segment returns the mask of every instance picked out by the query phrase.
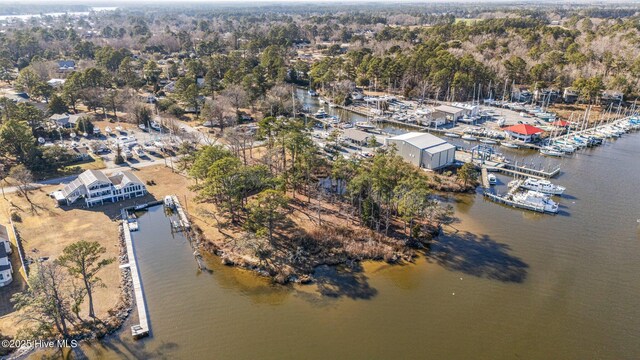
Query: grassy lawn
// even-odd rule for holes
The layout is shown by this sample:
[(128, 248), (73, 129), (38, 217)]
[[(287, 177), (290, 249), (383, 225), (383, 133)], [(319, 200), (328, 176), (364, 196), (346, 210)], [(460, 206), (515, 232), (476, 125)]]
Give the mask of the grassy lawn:
[(86, 170), (98, 170), (106, 168), (105, 162), (101, 157), (94, 155), (90, 155), (90, 158), (85, 161), (64, 167), (61, 172), (64, 174), (73, 174), (82, 172)]

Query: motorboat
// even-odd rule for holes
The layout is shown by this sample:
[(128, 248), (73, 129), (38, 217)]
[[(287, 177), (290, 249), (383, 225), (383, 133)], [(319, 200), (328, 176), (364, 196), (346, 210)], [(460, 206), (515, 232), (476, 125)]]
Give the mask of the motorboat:
[(445, 136), (453, 138), (458, 138), (462, 137), (460, 135), (455, 133), (448, 132), (443, 134), (445, 135)]
[(498, 184), (498, 181), (497, 176), (492, 173), (489, 173), (487, 176), (487, 178), (489, 185), (494, 185)]
[(106, 126), (105, 128), (105, 132), (108, 136), (109, 135), (112, 133), (112, 129), (108, 126)]
[(370, 129), (375, 129), (375, 126), (368, 122), (364, 121), (358, 121), (360, 122), (356, 122), (355, 125), (358, 128), (367, 130)]
[(564, 156), (564, 152), (563, 152), (552, 147), (545, 147), (540, 150), (540, 153), (547, 156), (560, 157)]
[(532, 190), (546, 194), (559, 195), (563, 194), (566, 188), (558, 185), (553, 184), (547, 180), (544, 180), (532, 178), (527, 178), (520, 186), (525, 189)]
[(466, 134), (461, 137), (464, 140), (473, 141), (477, 141), (477, 137), (476, 137), (472, 135)]
[(146, 131), (147, 129), (145, 125), (144, 124), (140, 124), (138, 125), (139, 129), (141, 129), (142, 131)]
[(115, 127), (115, 130), (119, 132), (123, 132), (124, 130), (124, 128), (123, 127), (118, 125), (118, 126)]
[(527, 190), (527, 191), (514, 194), (512, 198), (514, 202), (521, 205), (525, 207), (533, 207), (544, 211), (550, 213), (558, 213), (558, 204), (549, 198), (551, 196), (540, 192), (531, 190)]
[(321, 108), (314, 113), (314, 117), (320, 119), (322, 119), (328, 116), (328, 115), (324, 109), (325, 108)]
[(162, 130), (161, 129), (161, 125), (154, 121), (153, 120), (150, 124), (150, 127), (155, 130), (158, 131)]
[(127, 148), (126, 147), (123, 151), (123, 154), (126, 159), (131, 159), (133, 157), (133, 153)]
[(480, 142), (486, 144), (490, 145), (494, 145), (497, 144), (497, 141), (489, 139), (481, 139)]
[(519, 147), (520, 146), (516, 144), (511, 142), (501, 142), (501, 146), (514, 149), (518, 149)]

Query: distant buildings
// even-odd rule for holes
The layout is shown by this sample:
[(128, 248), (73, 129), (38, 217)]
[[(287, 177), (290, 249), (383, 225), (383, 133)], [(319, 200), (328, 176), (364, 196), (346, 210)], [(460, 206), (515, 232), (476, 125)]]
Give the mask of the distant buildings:
[(49, 117), (49, 119), (54, 127), (73, 128), (76, 126), (77, 122), (84, 114), (70, 114), (64, 113), (66, 114), (55, 114)]
[(61, 72), (68, 72), (75, 71), (76, 65), (74, 60), (62, 60), (58, 61), (58, 71)]
[(6, 227), (0, 224), (0, 287), (6, 286), (12, 282), (12, 275), (13, 271), (9, 255), (11, 254), (11, 247), (8, 234)]
[(446, 141), (428, 133), (410, 132), (405, 134), (389, 138), (386, 141), (387, 145), (395, 145), (400, 156), (407, 161), (419, 167), (432, 170), (438, 169), (453, 164), (455, 160), (455, 147)]
[(71, 205), (81, 198), (85, 200), (85, 204), (89, 207), (97, 205), (101, 205), (107, 202), (115, 202), (136, 197), (144, 196), (147, 192), (146, 187), (139, 178), (129, 171), (123, 171), (109, 177), (97, 170), (88, 170), (80, 174), (77, 179), (66, 185), (63, 189), (52, 194), (55, 199), (62, 205)]

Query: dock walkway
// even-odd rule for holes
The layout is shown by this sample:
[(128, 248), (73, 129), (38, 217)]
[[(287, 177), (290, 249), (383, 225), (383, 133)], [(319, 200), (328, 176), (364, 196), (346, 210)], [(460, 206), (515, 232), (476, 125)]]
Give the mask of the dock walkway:
[(150, 331), (145, 298), (140, 273), (138, 267), (130, 229), (127, 217), (127, 209), (122, 209), (122, 223), (124, 236), (129, 264), (135, 298), (139, 320), (139, 324), (131, 326), (132, 336), (137, 339), (148, 336)]

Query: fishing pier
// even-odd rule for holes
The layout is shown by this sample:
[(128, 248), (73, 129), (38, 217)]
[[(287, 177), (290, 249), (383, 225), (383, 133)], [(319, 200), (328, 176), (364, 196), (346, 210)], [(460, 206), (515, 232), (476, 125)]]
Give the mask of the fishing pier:
[(128, 209), (122, 209), (122, 225), (128, 261), (128, 264), (121, 265), (121, 269), (127, 267), (130, 269), (133, 288), (137, 309), (139, 321), (139, 324), (131, 326), (132, 336), (137, 339), (148, 336), (150, 331), (146, 302), (142, 285), (142, 281), (136, 258), (135, 251), (129, 226), (128, 215)]

